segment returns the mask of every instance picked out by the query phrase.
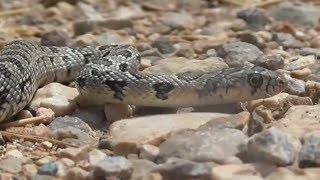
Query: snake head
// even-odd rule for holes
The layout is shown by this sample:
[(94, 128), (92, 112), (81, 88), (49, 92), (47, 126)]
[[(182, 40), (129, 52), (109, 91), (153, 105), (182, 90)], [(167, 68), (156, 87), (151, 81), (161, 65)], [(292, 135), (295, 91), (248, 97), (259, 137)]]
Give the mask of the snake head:
[(254, 67), (246, 71), (245, 72), (244, 76), (247, 76), (246, 80), (249, 87), (251, 87), (251, 92), (253, 96), (257, 93), (261, 93), (263, 97), (264, 96), (267, 95), (271, 96), (279, 93), (283, 91), (287, 88), (288, 84), (288, 80), (286, 79), (284, 75), (276, 71), (267, 70), (267, 69), (257, 66)]
[(255, 99), (266, 98), (277, 94), (285, 90), (288, 85), (288, 81), (283, 74), (279, 72), (266, 69), (258, 66), (243, 68), (231, 68), (225, 69), (216, 75), (203, 78), (204, 79), (202, 88), (198, 90), (199, 97), (204, 105), (216, 104), (231, 103), (251, 100)]

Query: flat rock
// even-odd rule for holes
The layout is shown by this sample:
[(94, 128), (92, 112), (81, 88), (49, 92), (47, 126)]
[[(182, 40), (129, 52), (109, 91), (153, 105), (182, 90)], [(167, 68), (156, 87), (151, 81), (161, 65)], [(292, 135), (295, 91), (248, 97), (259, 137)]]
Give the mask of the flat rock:
[(114, 123), (110, 126), (109, 131), (112, 141), (116, 142), (116, 145), (113, 146), (114, 151), (119, 153), (123, 153), (127, 151), (132, 152), (138, 152), (139, 147), (143, 144), (148, 144), (159, 145), (165, 138), (169, 133), (186, 129), (195, 129), (209, 121), (215, 119), (230, 117), (232, 117), (231, 115), (218, 113), (184, 113), (180, 114), (156, 115), (121, 120)]
[(172, 157), (176, 157), (196, 161), (214, 161), (220, 163), (226, 159), (235, 155), (241, 151), (238, 149), (239, 145), (243, 144), (247, 141), (247, 137), (242, 131), (232, 128), (240, 128), (240, 122), (236, 123), (229, 119), (225, 118), (220, 119), (226, 121), (223, 123), (213, 120), (195, 130), (186, 130), (179, 133), (174, 134), (170, 136), (159, 146), (160, 152), (158, 160), (162, 162)]
[(284, 132), (297, 139), (303, 138), (306, 134), (310, 132), (317, 131), (320, 129), (319, 119), (318, 118), (320, 115), (320, 106), (318, 105), (297, 105), (289, 108), (284, 117), (284, 118), (281, 119), (272, 123), (274, 127), (281, 129)]
[(75, 117), (57, 117), (59, 118), (55, 118), (48, 126), (51, 130), (66, 129), (64, 128), (73, 127), (82, 130), (83, 132), (90, 133), (88, 132), (92, 131), (88, 124), (83, 121), (79, 118)]

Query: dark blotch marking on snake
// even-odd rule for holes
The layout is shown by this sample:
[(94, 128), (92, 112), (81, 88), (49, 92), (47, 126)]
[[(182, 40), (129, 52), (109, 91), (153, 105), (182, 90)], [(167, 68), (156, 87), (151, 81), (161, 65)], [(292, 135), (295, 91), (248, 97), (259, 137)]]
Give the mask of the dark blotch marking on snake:
[(103, 82), (102, 83), (106, 85), (113, 91), (114, 91), (114, 93), (113, 97), (120, 100), (121, 102), (125, 96), (124, 92), (122, 91), (124, 91), (124, 87), (128, 85), (129, 84), (125, 81), (119, 81), (107, 80)]
[(123, 50), (122, 52), (121, 50), (121, 55), (122, 55), (127, 58), (127, 59), (132, 57), (132, 53), (128, 50)]
[(80, 75), (77, 79), (76, 77), (76, 81), (79, 87), (79, 88), (83, 88), (85, 85), (85, 78), (81, 76)]
[(6, 78), (12, 76), (12, 73), (8, 70), (4, 64), (1, 64), (0, 69), (1, 74), (5, 76)]
[(11, 63), (15, 64), (20, 71), (24, 70), (24, 66), (23, 68), (21, 61), (20, 63), (20, 59), (19, 61), (18, 59), (14, 57), (9, 56), (2, 59), (1, 57), (1, 61), (11, 62)]
[[(10, 94), (10, 87), (9, 87), (7, 88), (6, 88), (2, 91), (0, 91), (0, 101), (3, 103), (1, 104), (5, 104), (2, 102), (12, 103), (10, 102), (8, 102), (7, 96)], [(0, 107), (1, 111), (3, 108), (1, 105)]]
[(216, 93), (216, 92), (218, 88), (217, 84), (219, 81), (219, 79), (215, 78), (209, 78), (201, 89), (202, 90), (198, 90), (199, 97), (205, 97), (213, 94)]
[[(21, 90), (21, 91), (25, 91), (26, 89), (26, 85), (29, 81), (29, 84), (28, 85), (32, 84), (32, 81), (30, 76), (27, 77), (29, 78), (27, 78), (19, 84), (19, 86)], [(22, 96), (20, 96), (20, 98), (17, 103), (20, 103), (22, 100)]]
[(127, 71), (128, 65), (127, 63), (123, 63), (119, 65), (119, 69), (123, 72)]
[(168, 93), (174, 89), (174, 85), (170, 83), (164, 82), (160, 82), (162, 83), (157, 83), (153, 85), (153, 87), (156, 92), (156, 97), (159, 99), (164, 100), (168, 99)]

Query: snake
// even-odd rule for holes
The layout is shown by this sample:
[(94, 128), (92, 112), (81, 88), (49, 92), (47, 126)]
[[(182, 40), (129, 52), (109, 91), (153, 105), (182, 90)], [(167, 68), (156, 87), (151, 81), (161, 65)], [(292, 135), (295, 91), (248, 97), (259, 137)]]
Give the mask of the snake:
[(127, 104), (141, 106), (168, 107), (190, 107), (211, 105), (245, 101), (262, 98), (269, 97), (279, 93), (286, 89), (288, 83), (285, 77), (279, 72), (269, 70), (260, 66), (245, 67), (225, 68), (217, 71), (207, 72), (195, 72), (189, 71), (181, 73), (172, 74), (146, 73), (139, 71), (139, 66), (141, 62), (141, 58), (139, 53), (132, 45), (107, 45), (79, 47), (57, 46), (43, 46), (36, 42), (24, 40), (15, 40), (6, 44), (0, 51), (0, 122), (9, 119), (29, 105), (37, 89), (52, 82), (64, 83), (75, 82), (79, 94), (84, 100), (94, 104), (113, 103)]

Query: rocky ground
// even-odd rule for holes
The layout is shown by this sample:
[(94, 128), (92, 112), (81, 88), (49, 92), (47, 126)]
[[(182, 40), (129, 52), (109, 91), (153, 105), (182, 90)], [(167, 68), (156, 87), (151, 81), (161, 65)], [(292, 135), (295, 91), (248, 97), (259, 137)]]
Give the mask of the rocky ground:
[(287, 2), (279, 0), (258, 0), (254, 1), (234, 0), (230, 1), (200, 0), (63, 0), (1, 0), (0, 5), (0, 48), (12, 40), (21, 38), (47, 45), (83, 47), (110, 44), (131, 44), (140, 51), (142, 59), (141, 70), (146, 72), (169, 73), (185, 72), (190, 70), (201, 71), (217, 70), (222, 68), (242, 66), (250, 63), (283, 72), (290, 83), (286, 91), (273, 97), (235, 104), (197, 108), (167, 109), (129, 106), (125, 105), (107, 105), (103, 107), (93, 107), (81, 106), (76, 100), (78, 93), (73, 84), (65, 84), (51, 83), (38, 90), (30, 105), (15, 117), (17, 121), (1, 124), (0, 153), (0, 179), (134, 179), (154, 180), (167, 179), (250, 179), (254, 180), (267, 179), (320, 179), (320, 108), (319, 104), (320, 92), (320, 5), (317, 0)]

